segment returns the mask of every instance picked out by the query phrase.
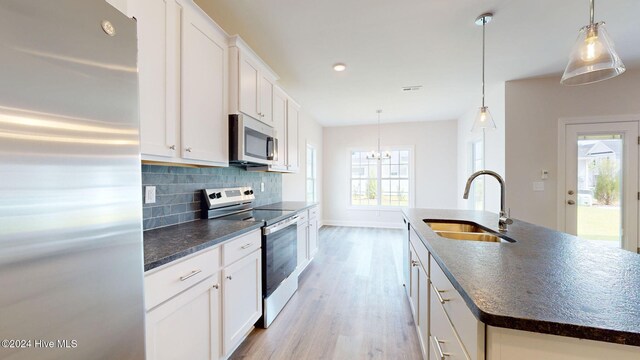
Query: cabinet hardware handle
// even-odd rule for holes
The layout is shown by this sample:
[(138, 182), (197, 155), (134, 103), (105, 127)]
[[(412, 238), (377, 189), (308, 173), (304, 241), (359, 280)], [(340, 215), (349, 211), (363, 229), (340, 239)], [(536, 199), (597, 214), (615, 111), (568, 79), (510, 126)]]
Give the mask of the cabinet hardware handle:
[(450, 301), (450, 299), (445, 299), (439, 294), (446, 292), (446, 290), (438, 290), (436, 286), (432, 284), (432, 285), (436, 293), (438, 300), (441, 304), (445, 304), (443, 303)]
[(246, 244), (242, 246), (241, 245), (241, 249), (246, 249), (252, 246), (254, 244), (252, 243), (248, 243)]
[(219, 284), (214, 284), (212, 287), (215, 289), (219, 289)]
[(411, 262), (412, 266), (416, 267), (417, 265), (418, 267), (419, 262), (415, 260), (412, 260)]
[(571, 205), (575, 205), (575, 201), (573, 200), (569, 200), (568, 199), (567, 204)]
[(229, 275), (225, 277), (229, 280), (232, 280), (232, 276), (230, 275)]
[(191, 147), (187, 147), (185, 150), (188, 152), (192, 152), (192, 148)]
[(190, 274), (180, 277), (180, 280), (183, 281), (184, 281), (202, 272), (200, 269), (196, 269), (198, 270), (193, 270)]
[(170, 150), (175, 150), (176, 148), (176, 146), (174, 145), (172, 145), (170, 146), (169, 147)]
[(446, 356), (447, 357), (451, 355), (448, 353), (444, 353), (442, 349), (440, 344), (442, 344), (446, 342), (442, 340), (438, 340), (437, 337), (433, 336), (433, 339), (439, 356), (437, 357), (441, 360), (446, 360)]

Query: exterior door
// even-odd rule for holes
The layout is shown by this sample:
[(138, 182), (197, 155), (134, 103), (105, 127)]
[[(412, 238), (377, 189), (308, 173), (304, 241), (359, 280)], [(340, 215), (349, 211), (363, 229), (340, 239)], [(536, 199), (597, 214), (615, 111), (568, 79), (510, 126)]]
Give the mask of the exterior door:
[(566, 125), (565, 140), (565, 184), (564, 193), (560, 195), (564, 202), (565, 214), (565, 231), (586, 240), (614, 247), (618, 247), (636, 252), (638, 244), (638, 121), (579, 124)]

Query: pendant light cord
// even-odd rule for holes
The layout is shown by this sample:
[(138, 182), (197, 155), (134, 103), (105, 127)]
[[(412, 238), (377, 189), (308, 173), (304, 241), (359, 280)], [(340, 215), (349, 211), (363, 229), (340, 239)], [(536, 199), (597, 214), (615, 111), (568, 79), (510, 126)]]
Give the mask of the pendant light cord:
[(590, 25), (593, 25), (594, 23), (594, 1), (596, 0), (590, 0)]
[(483, 17), (482, 22), (483, 35), (482, 46), (482, 107), (485, 107), (485, 28), (487, 21), (486, 22), (486, 17)]

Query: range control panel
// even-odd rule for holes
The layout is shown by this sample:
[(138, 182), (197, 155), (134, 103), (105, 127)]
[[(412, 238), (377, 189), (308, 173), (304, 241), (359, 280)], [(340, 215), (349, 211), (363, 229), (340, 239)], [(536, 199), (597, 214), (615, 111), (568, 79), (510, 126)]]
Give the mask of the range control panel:
[(208, 189), (203, 189), (203, 197), (206, 202), (208, 209), (212, 209), (227, 206), (241, 204), (254, 201), (255, 197), (253, 190), (249, 187), (238, 187), (236, 188)]

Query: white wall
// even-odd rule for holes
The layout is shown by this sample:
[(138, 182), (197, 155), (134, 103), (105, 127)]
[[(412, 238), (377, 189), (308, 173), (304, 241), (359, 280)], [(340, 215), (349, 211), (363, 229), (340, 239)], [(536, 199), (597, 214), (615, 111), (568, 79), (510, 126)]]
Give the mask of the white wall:
[[(423, 208), (455, 208), (457, 169), (456, 165), (457, 141), (457, 121), (403, 123), (381, 125), (382, 145), (396, 146), (409, 145), (414, 146), (415, 206)], [(402, 218), (399, 210), (388, 211), (355, 210), (349, 209), (350, 187), (349, 149), (355, 148), (374, 149), (377, 139), (377, 125), (366, 125), (364, 126), (332, 127), (324, 127), (324, 201), (324, 224), (355, 226), (396, 227), (402, 226)]]
[[(485, 169), (492, 170), (505, 177), (505, 84), (503, 83), (487, 91), (486, 103), (496, 124), (496, 130), (486, 131), (485, 142)], [(474, 141), (482, 138), (482, 132), (471, 133), (472, 126), (479, 109), (479, 105), (470, 109), (458, 120), (458, 154), (457, 158), (458, 176), (456, 197), (458, 207), (462, 209), (469, 209), (471, 200), (464, 200), (463, 196), (465, 184), (472, 171), (471, 146)], [(500, 189), (499, 184), (495, 179), (485, 176), (485, 210), (498, 213), (500, 209)]]
[[(506, 145), (507, 205), (511, 208), (513, 217), (552, 228), (557, 228), (557, 187), (558, 119), (565, 117), (580, 117), (640, 114), (640, 71), (629, 71), (619, 77), (595, 84), (575, 87), (564, 87), (559, 84), (559, 77), (513, 81), (506, 83)], [(545, 181), (545, 192), (532, 192), (532, 181), (540, 181), (540, 172), (543, 168), (550, 171), (549, 179)]]
[[(317, 156), (317, 183), (318, 199), (322, 200), (323, 168), (323, 128), (307, 113), (302, 109), (300, 113), (299, 122), (299, 139), (298, 143), (299, 149), (300, 169), (298, 173), (292, 174), (283, 174), (282, 179), (282, 187), (283, 185), (282, 197), (283, 201), (306, 201), (306, 151), (307, 143), (315, 147)], [(322, 219), (323, 204), (320, 200), (320, 214), (319, 218)]]

